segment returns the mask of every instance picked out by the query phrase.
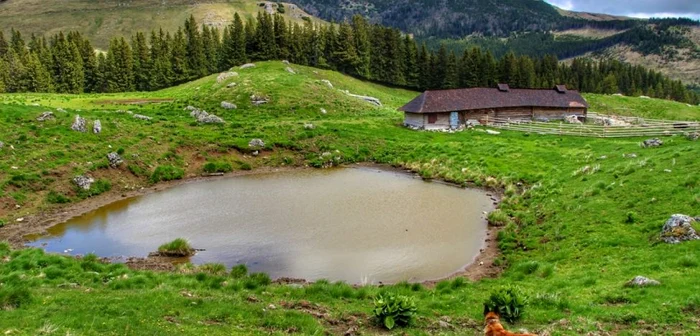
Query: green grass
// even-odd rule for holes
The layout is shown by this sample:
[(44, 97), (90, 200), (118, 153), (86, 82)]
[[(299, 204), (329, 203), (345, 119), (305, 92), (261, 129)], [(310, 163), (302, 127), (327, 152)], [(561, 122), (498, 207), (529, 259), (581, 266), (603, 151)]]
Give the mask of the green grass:
[(194, 250), (190, 244), (186, 239), (178, 238), (170, 242), (163, 244), (158, 247), (158, 251), (161, 255), (174, 256), (190, 256), (194, 254)]
[[(0, 138), (6, 145), (0, 152), (0, 205), (0, 221), (10, 227), (23, 224), (15, 220), (42, 211), (59, 211), (63, 205), (51, 203), (61, 195), (76, 202), (79, 198), (70, 179), (83, 173), (111, 183), (112, 196), (151, 184), (150, 178), (160, 166), (181, 169), (183, 178), (201, 175), (207, 163), (230, 164), (233, 170), (327, 164), (320, 154), (331, 151), (340, 163), (371, 162), (407, 167), (427, 178), (442, 179), (463, 185), (487, 186), (505, 191), (499, 212), (491, 217), (504, 223), (498, 238), (504, 272), (497, 278), (471, 282), (460, 279), (440, 282), (433, 288), (410, 284), (376, 287), (357, 287), (324, 281), (302, 287), (273, 284), (262, 274), (249, 275), (241, 266), (224, 274), (218, 265), (172, 273), (133, 272), (122, 265), (102, 265), (92, 257), (79, 260), (50, 255), (31, 249), (10, 252), (0, 244), (0, 284), (25, 286), (32, 299), (1, 313), (0, 332), (32, 335), (48, 325), (57, 328), (56, 334), (294, 334), (344, 333), (353, 319), (364, 334), (379, 333), (371, 317), (375, 295), (388, 293), (413, 297), (417, 308), (415, 324), (397, 332), (414, 335), (439, 334), (439, 319), (449, 318), (456, 334), (480, 334), (483, 303), (495, 288), (516, 284), (531, 300), (518, 324), (507, 326), (560, 335), (576, 335), (605, 332), (617, 335), (699, 333), (696, 321), (700, 251), (698, 240), (671, 246), (658, 241), (659, 231), (670, 214), (700, 215), (700, 185), (694, 177), (700, 169), (700, 145), (681, 136), (665, 137), (663, 147), (640, 149), (641, 138), (603, 139), (536, 135), (505, 131), (498, 136), (475, 130), (452, 134), (411, 131), (401, 127), (402, 115), (395, 110), (417, 94), (363, 82), (334, 72), (292, 65), (298, 74), (287, 73), (282, 62), (265, 62), (252, 69), (238, 70), (237, 87), (228, 89), (213, 76), (159, 92), (112, 95), (1, 95)], [(596, 112), (607, 113), (600, 106), (631, 108), (631, 114), (670, 119), (700, 119), (700, 109), (666, 101), (586, 95)], [(74, 114), (103, 121), (103, 132), (98, 135), (69, 131)], [(224, 125), (198, 125), (184, 108), (189, 104), (202, 108), (227, 120)], [(136, 106), (120, 104), (119, 99), (176, 97), (175, 102)], [(627, 289), (624, 284), (638, 274), (661, 281), (661, 286)], [(378, 108), (347, 96), (336, 89), (378, 97), (385, 105)], [(108, 167), (106, 154), (123, 147), (125, 164), (116, 170)], [(60, 108), (68, 112), (57, 112), (55, 121), (40, 123), (34, 120), (42, 111)], [(260, 137), (267, 143), (260, 156), (251, 156), (248, 141)], [(248, 99), (253, 94), (270, 96), (270, 103), (254, 108)], [(153, 121), (141, 121), (117, 110), (128, 110), (153, 117)], [(237, 110), (223, 110), (218, 106), (223, 99), (239, 105)], [(318, 82), (329, 78), (335, 89)], [(635, 159), (622, 155), (636, 153)]]

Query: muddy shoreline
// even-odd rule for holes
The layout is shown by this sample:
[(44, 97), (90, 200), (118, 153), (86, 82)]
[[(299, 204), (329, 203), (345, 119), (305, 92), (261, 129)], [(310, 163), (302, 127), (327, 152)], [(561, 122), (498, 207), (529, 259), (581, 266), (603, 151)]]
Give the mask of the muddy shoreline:
[[(142, 196), (186, 184), (207, 180), (226, 179), (231, 177), (315, 169), (308, 167), (265, 167), (254, 170), (248, 171), (238, 171), (216, 176), (190, 176), (180, 180), (166, 182), (132, 191), (114, 191), (84, 200), (78, 203), (24, 217), (24, 222), (16, 223), (0, 228), (0, 241), (7, 240), (14, 249), (28, 248), (24, 245), (30, 241), (26, 237), (30, 235), (44, 235), (49, 228), (90, 212), (114, 202), (125, 199)], [(496, 238), (500, 228), (488, 225), (487, 234), (479, 253), (472, 262), (459, 271), (446, 277), (421, 282), (427, 286), (431, 286), (442, 280), (463, 277), (473, 281), (477, 281), (483, 278), (494, 277), (501, 273), (501, 268), (493, 265), (500, 253), (497, 246)], [(102, 258), (106, 262), (123, 262), (129, 267), (136, 270), (171, 271), (176, 269), (172, 259), (161, 257), (124, 257), (120, 258)], [(408, 169), (372, 163), (360, 163), (362, 164), (345, 165), (338, 168), (367, 168), (409, 175), (417, 179), (421, 178), (414, 172)], [(472, 186), (466, 188), (482, 189), (494, 202), (494, 209), (498, 207), (501, 197), (501, 192)], [(301, 284), (310, 283), (303, 279), (281, 278), (273, 282), (287, 284), (289, 283)], [(465, 187), (438, 178), (430, 181), (460, 188)]]

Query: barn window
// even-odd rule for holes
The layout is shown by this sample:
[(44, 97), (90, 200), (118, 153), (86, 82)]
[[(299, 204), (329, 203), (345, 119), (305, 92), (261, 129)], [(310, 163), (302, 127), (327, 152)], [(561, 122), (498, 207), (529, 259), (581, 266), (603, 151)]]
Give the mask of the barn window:
[(437, 122), (437, 115), (435, 114), (429, 114), (428, 117), (428, 122), (429, 124), (433, 124)]

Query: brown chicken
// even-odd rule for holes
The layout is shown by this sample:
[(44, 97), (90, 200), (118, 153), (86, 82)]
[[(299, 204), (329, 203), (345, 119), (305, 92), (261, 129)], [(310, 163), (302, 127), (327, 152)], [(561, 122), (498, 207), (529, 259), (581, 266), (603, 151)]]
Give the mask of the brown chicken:
[(485, 316), (485, 321), (486, 325), (484, 331), (486, 336), (538, 336), (534, 334), (529, 334), (513, 333), (506, 330), (504, 328), (500, 322), (500, 318), (498, 314), (494, 312), (487, 312)]

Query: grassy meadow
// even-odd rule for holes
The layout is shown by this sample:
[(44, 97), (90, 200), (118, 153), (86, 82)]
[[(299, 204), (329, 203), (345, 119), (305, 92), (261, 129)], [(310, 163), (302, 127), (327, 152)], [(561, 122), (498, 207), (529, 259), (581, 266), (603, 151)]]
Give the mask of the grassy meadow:
[[(181, 171), (183, 178), (201, 175), (208, 163), (237, 170), (294, 166), (327, 166), (323, 153), (339, 151), (340, 163), (373, 162), (409, 168), (423, 176), (503, 191), (503, 200), (496, 215), (503, 227), (497, 238), (501, 253), (495, 263), (504, 270), (500, 276), (473, 282), (460, 278), (439, 282), (433, 289), (417, 284), (360, 287), (324, 281), (309, 285), (272, 284), (265, 275), (225, 270), (219, 265), (184, 266), (172, 274), (131, 270), (120, 264), (101, 264), (92, 256), (76, 259), (46, 254), (38, 249), (11, 250), (7, 244), (0, 245), (0, 333), (15, 335), (116, 335), (141, 334), (164, 335), (333, 334), (482, 335), (482, 303), (493, 289), (506, 285), (518, 285), (529, 295), (530, 300), (521, 322), (507, 327), (550, 335), (690, 335), (700, 333), (700, 293), (696, 290), (700, 271), (700, 240), (669, 246), (658, 239), (662, 225), (674, 213), (700, 216), (700, 143), (678, 136), (664, 138), (663, 147), (643, 149), (639, 145), (643, 138), (605, 139), (549, 136), (505, 131), (495, 136), (479, 130), (455, 133), (419, 132), (401, 128), (402, 114), (395, 110), (418, 93), (363, 82), (334, 72), (292, 65), (297, 74), (288, 73), (281, 62), (262, 62), (219, 84), (215, 75), (159, 92), (110, 95), (0, 95), (0, 142), (0, 220), (5, 226), (0, 233), (31, 220), (36, 213), (56, 211), (90, 197), (105, 197), (151, 185), (157, 170)], [(700, 119), (700, 107), (658, 100), (592, 95), (585, 95), (595, 112), (626, 111), (632, 115), (671, 119)], [(386, 333), (370, 317), (375, 295), (395, 292), (415, 298), (418, 311), (414, 325)], [(225, 125), (199, 125), (184, 108), (190, 104), (224, 118)], [(82, 133), (69, 130), (75, 115), (102, 122), (102, 134)], [(96, 193), (77, 191), (70, 179), (86, 172), (102, 183)], [(624, 287), (626, 282), (639, 274), (662, 282), (660, 286), (640, 288)], [(346, 95), (338, 89), (379, 98), (384, 106), (377, 107)], [(107, 153), (120, 151), (125, 162), (118, 168), (108, 168)], [(257, 137), (266, 143), (260, 155), (253, 156), (247, 142)], [(126, 106), (127, 101), (172, 98), (173, 102)], [(41, 122), (35, 121), (42, 111), (53, 111), (57, 119)], [(252, 106), (251, 94), (270, 99), (268, 104)], [(223, 100), (239, 106), (231, 111), (219, 107)], [(139, 121), (125, 110), (153, 118)]]

